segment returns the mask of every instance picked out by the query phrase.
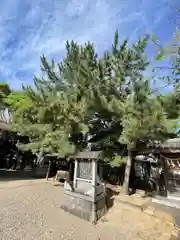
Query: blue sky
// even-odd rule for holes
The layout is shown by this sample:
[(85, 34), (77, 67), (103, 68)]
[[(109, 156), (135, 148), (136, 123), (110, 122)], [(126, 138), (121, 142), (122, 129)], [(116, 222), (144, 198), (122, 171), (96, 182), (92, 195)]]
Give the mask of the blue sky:
[[(45, 54), (49, 59), (54, 58), (57, 62), (65, 55), (65, 44), (66, 40), (74, 40), (82, 44), (88, 40), (94, 43), (99, 54), (106, 50), (111, 46), (115, 30), (119, 30), (120, 39), (128, 38), (131, 43), (144, 33), (155, 33), (160, 40), (162, 44), (170, 40), (177, 24), (178, 13), (175, 11), (178, 6), (178, 0), (85, 0), (7, 0), (1, 2), (0, 15), (0, 73), (1, 81), (7, 81), (12, 88), (19, 89), (22, 84), (32, 84), (33, 74), (40, 75), (40, 55)], [(148, 54), (152, 57), (152, 48), (149, 47)]]

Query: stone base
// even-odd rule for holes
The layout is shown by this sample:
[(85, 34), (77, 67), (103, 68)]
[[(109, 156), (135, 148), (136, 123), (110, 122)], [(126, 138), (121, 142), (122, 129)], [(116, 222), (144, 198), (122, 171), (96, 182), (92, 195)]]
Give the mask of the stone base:
[(105, 197), (104, 196), (95, 203), (91, 200), (91, 197), (81, 194), (73, 192), (65, 192), (64, 195), (64, 200), (62, 206), (61, 204), (61, 208), (67, 212), (68, 212), (85, 220), (95, 224), (101, 217), (105, 215), (106, 211)]

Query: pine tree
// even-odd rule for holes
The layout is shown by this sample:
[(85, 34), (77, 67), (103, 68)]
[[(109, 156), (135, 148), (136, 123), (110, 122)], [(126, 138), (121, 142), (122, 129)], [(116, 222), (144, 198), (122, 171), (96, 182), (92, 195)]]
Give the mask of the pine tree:
[(14, 126), (18, 132), (29, 137), (30, 141), (28, 144), (18, 144), (21, 149), (37, 152), (64, 155), (70, 154), (77, 151), (83, 150), (86, 145), (84, 138), (84, 133), (90, 132), (99, 144), (105, 148), (111, 146), (112, 152), (116, 151), (123, 145), (127, 146), (129, 154), (129, 159), (127, 162), (127, 177), (124, 189), (128, 188), (131, 160), (131, 150), (140, 139), (145, 140), (159, 138), (169, 131), (168, 127), (172, 130), (172, 126), (168, 126), (167, 118), (157, 97), (153, 96), (150, 91), (149, 80), (144, 79), (143, 75), (149, 63), (145, 54), (146, 45), (148, 41), (147, 37), (138, 41), (129, 48), (127, 39), (119, 45), (118, 32), (116, 32), (112, 48), (104, 54), (103, 58), (98, 58), (93, 45), (90, 43), (80, 46), (72, 41), (66, 43), (67, 53), (64, 59), (56, 66), (53, 60), (50, 64), (43, 55), (41, 61), (42, 77), (34, 77), (34, 84), (35, 88), (28, 87), (24, 87), (23, 94), (25, 94), (24, 104), (17, 107), (14, 116)]
[[(79, 46), (73, 42), (67, 44), (67, 55), (61, 63), (57, 65), (58, 73), (55, 69), (55, 64), (53, 60), (51, 64), (49, 64), (43, 55), (41, 59), (42, 64), (41, 68), (42, 72), (42, 77), (40, 78), (35, 77), (34, 80), (35, 89), (29, 86), (24, 88), (24, 93), (28, 100), (28, 105), (24, 106), (23, 112), (21, 106), (17, 107), (14, 115), (14, 129), (24, 135), (29, 136), (30, 143), (26, 144), (19, 144), (19, 147), (24, 150), (31, 150), (35, 152), (59, 153), (61, 155), (69, 154), (81, 149), (84, 147), (83, 132), (86, 131), (87, 113), (88, 115), (87, 104), (88, 100), (86, 90), (91, 79), (87, 82), (88, 71), (96, 64), (96, 57), (93, 51), (93, 46), (89, 43), (84, 46)], [(15, 117), (20, 111), (19, 118)]]
[[(128, 48), (126, 40), (118, 46), (118, 32), (115, 33), (114, 43), (111, 50), (105, 53), (103, 59), (100, 59), (95, 79), (96, 85), (95, 83), (94, 87), (91, 92), (92, 96), (92, 107), (95, 113), (94, 116), (93, 125), (97, 124), (99, 126), (95, 128), (97, 132), (94, 137), (96, 139), (100, 139), (100, 143), (108, 141), (113, 147), (113, 151), (118, 148), (124, 149), (123, 145), (119, 145), (118, 141), (123, 129), (122, 123), (122, 119), (124, 114), (124, 103), (132, 91), (132, 87), (135, 82), (142, 76), (142, 72), (148, 64), (147, 60), (143, 54), (147, 43), (147, 39), (143, 39), (132, 46), (132, 48)], [(100, 128), (98, 132), (96, 128)]]
[[(104, 59), (99, 62), (99, 74), (96, 74), (96, 84), (94, 90), (94, 103), (99, 102), (98, 106), (94, 105), (93, 108), (95, 112), (104, 111), (109, 116), (113, 123), (116, 123), (116, 140), (118, 138), (119, 142), (127, 145), (128, 153), (128, 159), (126, 167), (126, 171), (124, 185), (124, 192), (128, 193), (129, 178), (132, 160), (132, 148), (135, 148), (138, 141), (151, 141), (167, 137), (167, 133), (172, 133), (176, 126), (176, 122), (168, 121), (167, 117), (158, 98), (151, 93), (150, 84), (150, 80), (144, 78), (143, 73), (149, 63), (145, 54), (145, 49), (149, 38), (141, 39), (130, 48), (127, 47), (127, 41), (124, 41), (118, 48), (118, 35), (116, 32), (115, 41), (111, 52), (107, 52), (104, 57)], [(110, 128), (115, 126), (110, 124), (109, 127)]]
[(127, 144), (128, 150), (128, 158), (123, 189), (125, 193), (128, 193), (129, 178), (132, 161), (132, 151), (136, 146), (139, 141), (143, 141), (146, 143), (150, 141), (159, 140), (163, 140), (167, 138), (168, 134), (174, 133), (177, 126), (177, 122), (172, 121), (168, 119), (166, 113), (163, 108), (159, 100), (156, 96), (152, 96), (150, 93), (151, 91), (148, 81), (145, 81), (140, 84), (139, 88), (135, 88), (132, 93), (126, 101), (124, 105), (124, 115), (122, 119), (123, 129), (122, 135), (120, 137), (120, 141)]

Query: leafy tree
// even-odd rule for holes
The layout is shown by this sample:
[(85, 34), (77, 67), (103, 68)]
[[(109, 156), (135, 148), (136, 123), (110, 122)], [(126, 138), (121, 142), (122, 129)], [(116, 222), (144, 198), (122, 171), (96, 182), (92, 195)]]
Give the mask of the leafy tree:
[(147, 142), (157, 140), (162, 140), (166, 139), (168, 135), (174, 133), (178, 123), (167, 118), (166, 114), (160, 102), (157, 97), (151, 96), (147, 80), (141, 83), (141, 88), (134, 89), (134, 91), (129, 97), (124, 104), (124, 114), (122, 119), (123, 129), (122, 135), (120, 137), (120, 141), (127, 144), (128, 150), (128, 159), (126, 167), (125, 179), (123, 187), (124, 192), (128, 192), (129, 177), (132, 160), (132, 151), (134, 147), (136, 147), (137, 143), (141, 141)]
[(6, 106), (5, 101), (6, 97), (10, 94), (11, 91), (9, 85), (5, 82), (0, 82), (0, 98), (1, 106), (4, 107)]
[(169, 66), (160, 66), (157, 68), (169, 70), (170, 71), (169, 75), (163, 77), (163, 79), (167, 79), (165, 86), (171, 86), (172, 88), (171, 92), (167, 94), (161, 94), (159, 95), (159, 99), (166, 113), (168, 118), (171, 119), (177, 120), (179, 118), (180, 112), (180, 104), (179, 100), (180, 92), (180, 33), (178, 27), (173, 37), (173, 39), (168, 45), (161, 49), (160, 53), (159, 55), (160, 59), (167, 57), (169, 57)]
[(56, 96), (58, 93), (54, 92), (47, 88), (46, 83), (41, 82), (39, 79), (35, 78), (34, 82), (36, 87), (36, 91), (29, 87), (23, 89), (28, 99), (28, 103), (25, 110), (23, 115), (20, 115), (20, 118), (16, 118), (15, 121), (14, 128), (23, 135), (28, 136), (31, 141), (27, 144), (19, 144), (19, 147), (24, 150), (30, 150), (34, 152), (40, 152), (41, 154), (45, 152), (51, 153), (55, 152), (63, 154), (65, 150), (66, 151), (71, 147), (68, 142), (68, 125), (65, 125), (65, 116), (62, 111), (65, 111), (65, 105), (66, 103), (63, 95)]
[(171, 119), (177, 120), (179, 118), (180, 114), (180, 85), (178, 84), (176, 84), (170, 93), (166, 94), (162, 94), (158, 96), (161, 103), (166, 113), (168, 118)]
[(5, 100), (7, 105), (8, 105), (14, 110), (18, 109), (21, 106), (25, 104), (22, 104), (22, 101), (27, 98), (24, 92), (22, 91), (13, 91), (11, 92), (10, 92), (8, 96), (7, 96)]
[[(98, 109), (105, 109), (110, 116), (114, 123), (116, 123), (116, 139), (118, 138), (120, 143), (126, 144), (128, 149), (128, 155), (129, 155), (127, 163), (124, 186), (124, 191), (127, 192), (128, 188), (129, 178), (132, 159), (132, 148), (135, 148), (138, 141), (146, 141), (165, 138), (170, 131), (171, 134), (176, 126), (174, 121), (172, 122), (168, 121), (166, 114), (164, 111), (158, 98), (151, 93), (150, 84), (149, 80), (144, 79), (143, 72), (149, 64), (144, 53), (147, 44), (148, 38), (140, 40), (130, 48), (127, 47), (127, 41), (118, 47), (118, 35), (116, 32), (115, 41), (111, 52), (107, 52), (103, 60), (103, 68), (101, 68), (101, 74), (102, 78), (97, 82), (95, 86), (99, 89), (93, 89), (95, 93), (94, 96), (94, 103), (99, 102), (98, 106), (93, 106), (94, 110), (98, 112)], [(114, 127), (113, 123), (109, 128)], [(97, 73), (96, 76), (100, 76)], [(100, 87), (98, 84), (100, 82)]]
[(157, 68), (162, 70), (163, 69), (171, 71), (168, 75), (164, 76), (163, 79), (167, 78), (166, 79), (168, 80), (166, 86), (170, 85), (175, 86), (180, 80), (180, 33), (179, 28), (177, 28), (173, 36), (172, 41), (166, 44), (166, 46), (162, 47), (159, 48), (159, 53), (157, 56), (157, 60), (161, 60), (168, 57), (169, 59), (169, 63), (171, 63), (167, 66), (158, 66)]
[(174, 40), (172, 44), (170, 54), (172, 62), (172, 71), (174, 79), (174, 83), (180, 83), (180, 30), (178, 29), (177, 29), (174, 35)]
[(104, 125), (103, 123), (105, 129), (102, 128), (95, 134), (101, 136), (101, 141), (105, 142), (106, 140), (110, 141), (114, 148), (112, 148), (114, 152), (121, 148), (124, 152), (124, 145), (120, 144), (118, 140), (122, 133), (123, 128), (122, 121), (123, 116), (124, 112), (124, 102), (128, 97), (132, 90), (133, 82), (134, 84), (141, 75), (142, 77), (142, 72), (148, 64), (148, 62), (143, 54), (146, 46), (147, 39), (143, 39), (139, 41), (130, 48), (127, 47), (127, 41), (125, 41), (118, 47), (118, 34), (116, 31), (114, 42), (111, 51), (105, 53), (104, 58), (100, 62), (100, 74), (95, 76), (99, 76), (100, 80), (96, 78), (96, 88), (93, 89), (94, 93), (94, 100), (91, 102), (95, 103), (98, 102), (99, 104), (94, 104), (93, 108), (96, 113), (96, 116), (100, 117), (95, 120), (102, 123), (102, 112), (104, 115)]
[(131, 151), (138, 141), (142, 140), (146, 141), (156, 139), (163, 138), (167, 132), (171, 131), (173, 127), (168, 121), (166, 115), (158, 98), (151, 94), (149, 80), (144, 79), (143, 74), (149, 63), (145, 55), (145, 50), (148, 40), (148, 36), (138, 41), (129, 48), (126, 39), (122, 44), (118, 45), (118, 33), (116, 32), (112, 48), (104, 54), (103, 58), (98, 58), (92, 43), (88, 43), (81, 47), (72, 41), (66, 44), (67, 54), (61, 63), (56, 66), (53, 60), (50, 64), (43, 55), (41, 61), (42, 77), (34, 77), (34, 82), (35, 88), (25, 87), (23, 93), (25, 97), (18, 101), (14, 105), (15, 110), (13, 127), (23, 135), (29, 136), (30, 142), (27, 144), (18, 144), (21, 149), (31, 150), (34, 152), (49, 153), (69, 154), (82, 149), (86, 146), (86, 142), (83, 134), (89, 132), (97, 146), (114, 154), (114, 160), (117, 164), (119, 160), (114, 152), (119, 153), (119, 149), (127, 146), (129, 155), (127, 163), (126, 175), (124, 188), (127, 192), (131, 162)]
[[(30, 143), (23, 145), (18, 146), (25, 150), (29, 149), (35, 152), (43, 152), (65, 154), (65, 155), (73, 152), (78, 149), (82, 149), (84, 142), (83, 143), (82, 133), (84, 132), (86, 119), (85, 117), (87, 112), (86, 105), (86, 98), (82, 94), (82, 89), (76, 87), (76, 82), (80, 81), (78, 73), (81, 72), (81, 80), (83, 83), (83, 64), (87, 65), (84, 60), (89, 61), (90, 56), (85, 56), (89, 50), (90, 44), (85, 45), (84, 48), (78, 46), (72, 42), (71, 45), (67, 42), (67, 55), (61, 64), (58, 65), (59, 73), (55, 72), (54, 60), (50, 65), (44, 56), (41, 58), (42, 64), (41, 68), (43, 75), (39, 78), (35, 77), (34, 80), (35, 90), (30, 87), (25, 87), (24, 92), (28, 100), (24, 110), (24, 114), (20, 114), (18, 118), (14, 119), (14, 128), (23, 135), (27, 135), (30, 139)], [(76, 55), (76, 62), (73, 55), (79, 51), (79, 56)], [(71, 79), (72, 75), (74, 79), (74, 84)], [(17, 107), (17, 112), (19, 111)]]

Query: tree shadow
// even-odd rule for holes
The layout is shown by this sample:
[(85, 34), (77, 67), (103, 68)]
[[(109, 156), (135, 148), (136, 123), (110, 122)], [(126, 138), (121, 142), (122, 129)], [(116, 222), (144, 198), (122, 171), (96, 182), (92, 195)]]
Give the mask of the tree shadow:
[(111, 187), (107, 187), (106, 190), (106, 203), (107, 211), (109, 211), (109, 209), (113, 207), (114, 203), (114, 199), (115, 201), (114, 196), (115, 196), (119, 195), (120, 191), (118, 190), (112, 189)]
[(25, 180), (39, 179), (41, 177), (37, 177), (36, 178), (35, 173), (33, 170), (29, 171), (14, 170), (4, 169), (0, 169), (0, 182), (16, 181)]

